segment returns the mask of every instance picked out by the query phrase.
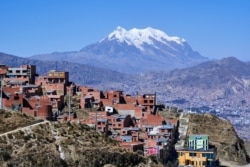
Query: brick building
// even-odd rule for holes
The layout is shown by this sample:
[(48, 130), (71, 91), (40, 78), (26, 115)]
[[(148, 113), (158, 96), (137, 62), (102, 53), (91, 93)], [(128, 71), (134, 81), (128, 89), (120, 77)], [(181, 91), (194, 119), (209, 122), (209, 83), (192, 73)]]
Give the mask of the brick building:
[(79, 90), (81, 96), (81, 100), (80, 103), (81, 108), (89, 108), (94, 107), (99, 108), (97, 107), (102, 107), (101, 100), (100, 102), (101, 95), (101, 91), (97, 90), (99, 89), (95, 89), (85, 86), (81, 86), (80, 85)]
[(59, 95), (66, 95), (67, 91), (66, 87), (69, 85), (69, 72), (59, 71), (52, 70), (48, 72), (47, 71), (47, 76), (41, 76), (36, 79), (36, 85), (41, 85), (43, 92), (44, 95), (51, 92), (56, 91), (56, 94)]
[(45, 96), (35, 96), (28, 98), (24, 98), (23, 105), (23, 110), (22, 112), (32, 116), (41, 118), (43, 119), (52, 120), (53, 115), (52, 111), (52, 107), (51, 103), (47, 97)]
[(20, 92), (20, 87), (16, 87), (12, 88), (10, 87), (3, 87), (2, 90), (3, 90), (2, 95), (2, 106), (5, 108), (12, 109), (12, 110), (21, 112), (22, 110), (23, 99), (23, 95), (21, 91)]
[(35, 82), (36, 70), (36, 66), (34, 65), (22, 65), (18, 68), (15, 68), (9, 67), (4, 79), (4, 82), (9, 85), (17, 85), (30, 84), (34, 84)]
[(148, 113), (155, 114), (156, 110), (155, 111), (156, 107), (155, 109), (156, 103), (156, 93), (145, 93), (143, 94), (137, 94), (136, 98), (137, 102), (137, 104), (145, 107), (145, 111)]

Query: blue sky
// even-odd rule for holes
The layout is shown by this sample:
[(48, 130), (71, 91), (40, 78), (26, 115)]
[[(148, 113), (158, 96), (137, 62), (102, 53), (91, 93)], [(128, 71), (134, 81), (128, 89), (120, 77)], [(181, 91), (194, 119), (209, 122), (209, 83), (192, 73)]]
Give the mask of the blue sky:
[(191, 46), (195, 50), (199, 52), (206, 57), (219, 59), (225, 57), (233, 56), (245, 61), (250, 61), (250, 1), (248, 0), (180, 0), (76, 0), (9, 0), (0, 0), (0, 52), (26, 57), (37, 54), (67, 51), (77, 51), (89, 44), (95, 43), (110, 34), (118, 25), (126, 29), (152, 27), (163, 31), (170, 36), (178, 36), (185, 39)]

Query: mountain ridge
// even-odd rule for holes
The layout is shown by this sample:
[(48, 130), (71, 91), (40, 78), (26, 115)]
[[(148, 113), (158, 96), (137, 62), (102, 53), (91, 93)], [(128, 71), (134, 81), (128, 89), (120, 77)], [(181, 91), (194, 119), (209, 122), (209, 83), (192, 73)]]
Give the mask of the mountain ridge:
[(95, 43), (86, 46), (77, 52), (67, 52), (47, 54), (34, 55), (30, 58), (41, 60), (62, 60), (73, 62), (82, 63), (105, 68), (129, 74), (144, 72), (164, 70), (171, 70), (177, 68), (183, 68), (192, 66), (208, 60), (208, 58), (201, 56), (198, 52), (193, 50), (185, 40), (178, 37), (171, 37), (159, 30), (150, 27), (143, 29), (138, 29), (134, 28), (128, 31), (121, 27), (118, 27), (103, 39)]
[(84, 64), (74, 63), (63, 61), (45, 61), (26, 58), (14, 56), (12, 55), (0, 52), (0, 64), (4, 64), (11, 67), (17, 67), (24, 64), (29, 64), (36, 65), (37, 73), (40, 75), (46, 75), (48, 71), (52, 70), (56, 70), (67, 71), (70, 73), (70, 80), (78, 84), (93, 85), (97, 83), (101, 82), (104, 84), (111, 81), (119, 83), (121, 83), (130, 78), (128, 75), (114, 71), (102, 68), (95, 67)]

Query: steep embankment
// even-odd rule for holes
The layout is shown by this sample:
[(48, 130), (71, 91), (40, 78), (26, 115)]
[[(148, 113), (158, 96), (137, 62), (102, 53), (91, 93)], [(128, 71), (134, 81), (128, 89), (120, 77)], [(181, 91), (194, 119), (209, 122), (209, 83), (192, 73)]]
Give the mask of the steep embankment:
[(217, 158), (224, 161), (228, 161), (235, 162), (235, 164), (242, 165), (249, 163), (249, 158), (247, 154), (245, 149), (243, 140), (240, 139), (237, 135), (232, 125), (229, 121), (225, 120), (223, 120), (213, 115), (209, 114), (190, 114), (189, 117), (189, 122), (188, 135), (191, 134), (205, 134), (209, 135), (209, 143), (212, 145), (217, 147)]
[[(86, 125), (67, 122), (59, 123), (61, 122), (44, 122), (32, 126), (28, 126), (14, 130), (11, 127), (11, 123), (6, 129), (10, 128), (12, 133), (0, 133), (0, 166), (31, 166), (75, 166), (73, 167), (82, 166), (92, 166), (101, 167), (107, 164), (112, 164), (116, 166), (157, 166), (154, 164), (149, 164), (147, 159), (138, 154), (133, 153), (119, 147), (116, 142), (96, 132)], [(21, 118), (25, 115), (23, 114), (0, 111), (0, 119), (3, 123), (6, 112), (9, 120), (10, 118), (15, 115), (15, 119), (20, 121), (12, 121), (22, 123)], [(24, 116), (26, 117), (32, 119), (32, 117)], [(16, 123), (14, 126), (19, 127)]]

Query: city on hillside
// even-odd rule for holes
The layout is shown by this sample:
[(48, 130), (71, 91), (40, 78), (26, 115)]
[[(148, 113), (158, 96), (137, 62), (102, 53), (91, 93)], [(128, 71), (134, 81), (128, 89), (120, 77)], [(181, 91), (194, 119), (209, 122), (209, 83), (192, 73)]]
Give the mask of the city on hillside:
[(98, 132), (117, 141), (121, 147), (147, 157), (153, 157), (165, 165), (171, 163), (180, 166), (207, 166), (211, 167), (215, 166), (218, 161), (216, 158), (217, 151), (216, 147), (210, 147), (209, 142), (209, 136), (205, 134), (195, 134), (187, 136), (187, 126), (188, 118), (184, 117), (185, 113), (182, 112), (168, 113), (165, 106), (157, 103), (157, 96), (156, 92), (139, 92), (134, 96), (125, 93), (121, 90), (102, 91), (88, 86), (78, 85), (69, 80), (69, 72), (52, 70), (48, 71), (46, 76), (38, 76), (35, 65), (22, 65), (19, 67), (9, 67), (5, 65), (0, 65), (1, 91), (1, 95), (0, 108), (16, 112), (20, 112), (31, 116), (51, 121), (69, 121), (77, 123), (86, 124), (94, 129)]

